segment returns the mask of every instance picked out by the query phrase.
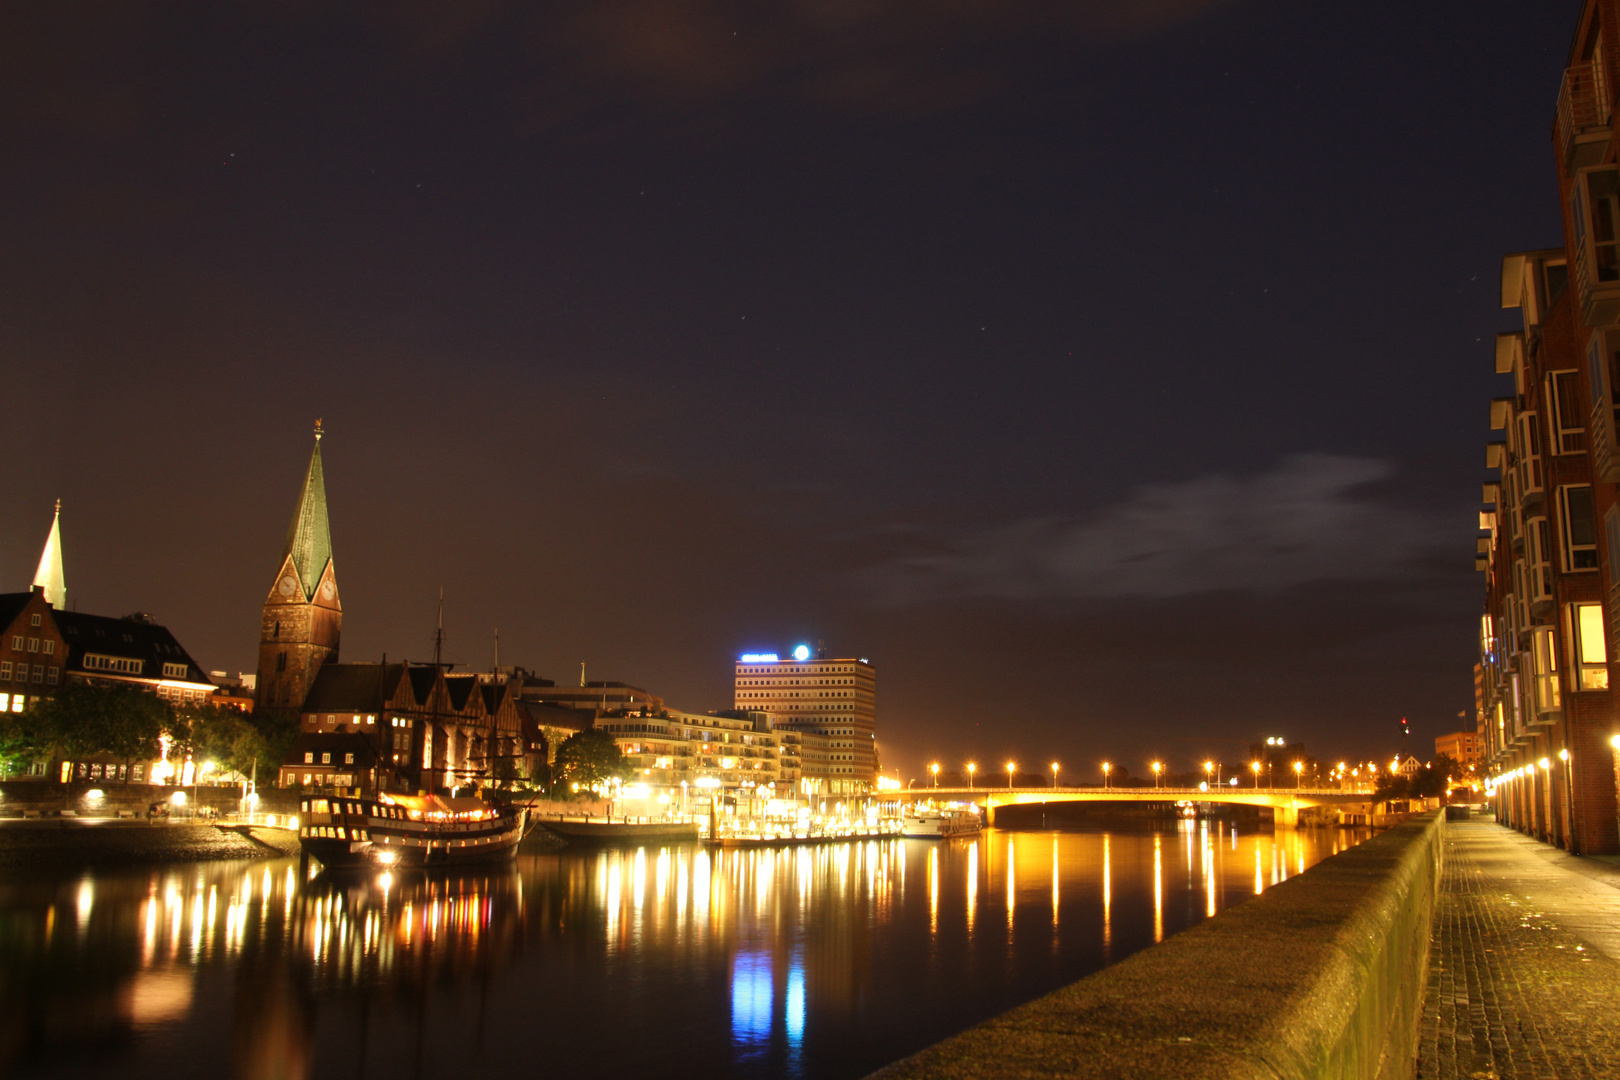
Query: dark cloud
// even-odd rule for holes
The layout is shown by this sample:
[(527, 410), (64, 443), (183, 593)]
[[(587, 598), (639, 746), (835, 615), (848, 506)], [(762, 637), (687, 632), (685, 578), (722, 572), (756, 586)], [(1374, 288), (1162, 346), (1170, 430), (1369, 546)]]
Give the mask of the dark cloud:
[(1036, 518), (951, 539), (935, 550), (905, 555), (885, 565), (873, 574), (886, 595), (898, 600), (974, 597), (1016, 600), (1067, 598), (1170, 598), (1225, 591), (1273, 591), (1313, 582), (1390, 580), (1412, 574), (1422, 556), (1453, 541), (1455, 529), (1441, 516), (1405, 510), (1370, 497), (1363, 490), (1394, 472), (1387, 461), (1311, 453), (1287, 458), (1272, 470), (1249, 477), (1216, 474), (1184, 482), (1144, 485), (1124, 502), (1088, 519)]
[[(599, 118), (600, 107), (628, 101), (661, 113), (761, 96), (834, 111), (911, 117), (941, 113), (981, 100), (1022, 73), (1070, 60), (1074, 45), (1134, 37), (1176, 27), (1238, 0), (798, 0), (768, 5), (732, 0), (570, 0), (537, 6), (512, 0), (459, 0), (454, 4), (383, 0), (352, 7), (296, 0), (260, 0), (223, 9), (189, 0), (63, 0), (46, 5), (13, 4), (0, 11), (0, 116), (37, 130), (63, 125), (103, 136), (139, 130), (161, 112), (163, 90), (198, 60), (176, 61), (168, 54), (176, 41), (215, 33), (250, 34), (275, 43), (347, 41), (362, 48), (346, 73), (412, 94), (443, 80), (497, 87), (519, 128), (536, 130), (581, 117)], [(311, 73), (287, 71), (294, 83)]]

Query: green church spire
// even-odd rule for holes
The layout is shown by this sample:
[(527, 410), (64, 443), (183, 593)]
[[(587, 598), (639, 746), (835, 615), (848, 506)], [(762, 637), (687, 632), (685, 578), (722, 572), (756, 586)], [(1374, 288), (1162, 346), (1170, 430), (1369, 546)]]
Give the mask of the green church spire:
[(283, 558), (292, 557), (306, 600), (312, 599), (332, 555), (332, 549), (320, 445), (323, 433), (321, 421), (317, 419), (315, 429), (315, 445), (301, 493), (298, 508), (286, 538)]

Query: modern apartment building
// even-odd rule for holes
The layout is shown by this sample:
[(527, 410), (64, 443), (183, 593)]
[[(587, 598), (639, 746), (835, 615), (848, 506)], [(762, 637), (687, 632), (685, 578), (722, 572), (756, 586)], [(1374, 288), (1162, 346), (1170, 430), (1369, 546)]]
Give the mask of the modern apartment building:
[(735, 665), (735, 709), (764, 712), (777, 732), (797, 734), (800, 786), (809, 793), (827, 795), (863, 795), (873, 789), (877, 774), (875, 695), (875, 669), (865, 658), (829, 658), (802, 645), (785, 660), (775, 653), (745, 654)]
[(1553, 115), (1553, 152), (1565, 232), (1563, 247), (1509, 254), (1502, 263), (1501, 301), (1520, 315), (1518, 328), (1497, 336), (1494, 369), (1513, 381), (1490, 405), (1493, 439), (1488, 443), (1476, 567), (1486, 575), (1486, 603), (1480, 626), (1480, 660), (1475, 670), (1476, 716), (1482, 763), (1502, 820), (1549, 842), (1583, 853), (1620, 853), (1616, 792), (1619, 727), (1610, 673), (1620, 635), (1620, 445), (1617, 440), (1615, 380), (1620, 374), (1620, 167), (1612, 119), (1617, 78), (1613, 47), (1620, 30), (1620, 0), (1589, 0), (1582, 12)]

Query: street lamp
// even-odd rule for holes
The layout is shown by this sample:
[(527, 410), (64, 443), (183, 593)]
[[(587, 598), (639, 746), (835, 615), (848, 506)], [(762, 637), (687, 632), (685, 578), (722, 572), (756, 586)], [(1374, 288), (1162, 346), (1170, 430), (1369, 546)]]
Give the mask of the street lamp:
[(1106, 790), (1109, 786), (1109, 775), (1111, 771), (1111, 763), (1106, 761), (1102, 762), (1102, 769), (1104, 774), (1105, 782), (1104, 786)]
[(940, 764), (936, 762), (930, 764), (929, 768), (932, 775), (933, 788), (937, 789), (938, 785), (938, 778), (940, 770)]
[(1213, 780), (1214, 763), (1207, 761), (1203, 765), (1203, 769), (1206, 774), (1206, 780)]
[(1058, 786), (1058, 774), (1060, 766), (1058, 762), (1054, 761), (1051, 765), (1051, 769), (1053, 774), (1053, 787), (1055, 790)]
[(1010, 761), (1006, 763), (1006, 770), (1008, 777), (1008, 789), (1011, 790), (1013, 786), (1013, 779), (1016, 766), (1014, 762)]
[(1160, 776), (1163, 767), (1160, 761), (1153, 761), (1151, 767), (1155, 777), (1155, 787), (1159, 788)]
[(1255, 785), (1257, 791), (1259, 786), (1258, 780), (1260, 769), (1260, 763), (1257, 761), (1251, 761), (1251, 769), (1254, 775)]
[(970, 762), (966, 765), (969, 781), (969, 790), (973, 788), (975, 772), (977, 767), (975, 762)]
[(1302, 762), (1296, 760), (1293, 764), (1293, 768), (1296, 774), (1296, 789), (1300, 788), (1302, 781), (1302, 773), (1304, 766)]

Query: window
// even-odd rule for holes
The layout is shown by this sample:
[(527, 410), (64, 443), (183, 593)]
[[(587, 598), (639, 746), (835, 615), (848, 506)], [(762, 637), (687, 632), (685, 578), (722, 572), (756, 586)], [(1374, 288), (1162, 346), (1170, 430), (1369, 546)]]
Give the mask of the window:
[(1570, 454), (1585, 451), (1585, 425), (1580, 407), (1576, 370), (1550, 372), (1546, 379), (1549, 429), (1548, 434), (1551, 452), (1555, 454)]
[(42, 623), (42, 618), (40, 614), (36, 613), (31, 616), (30, 626), (35, 627), (40, 627)]
[(43, 683), (45, 670), (44, 665), (33, 665), (32, 670), (32, 682), (37, 683)]
[(1568, 606), (1568, 627), (1571, 637), (1571, 654), (1575, 659), (1573, 681), (1575, 690), (1607, 690), (1609, 685), (1603, 609), (1600, 603), (1577, 603)]
[(50, 666), (47, 670), (47, 684), (53, 686), (58, 685), (59, 681), (60, 668), (56, 666)]
[(280, 672), (285, 672), (287, 655), (284, 651), (277, 654), (275, 671)]
[(1513, 450), (1518, 461), (1520, 494), (1525, 497), (1543, 490), (1539, 425), (1536, 413), (1528, 411), (1517, 416), (1517, 432)]
[(1527, 523), (1526, 567), (1525, 592), (1528, 602), (1535, 603), (1551, 598), (1550, 529), (1546, 518), (1536, 518)]
[(27, 651), (30, 653), (35, 653), (39, 652), (40, 640), (39, 638), (28, 638)]
[(1559, 488), (1562, 524), (1563, 565), (1566, 572), (1593, 570), (1598, 568), (1597, 540), (1592, 490), (1589, 485), (1573, 485)]
[(1591, 283), (1604, 283), (1620, 281), (1620, 201), (1620, 186), (1615, 169), (1611, 166), (1606, 168), (1583, 170), (1577, 183), (1577, 197), (1572, 200), (1572, 212), (1580, 261), (1577, 274)]
[(354, 764), (354, 753), (345, 753), (345, 764), (350, 765)]
[(140, 675), (144, 666), (144, 660), (108, 656), (99, 654), (85, 654), (81, 665), (87, 670), (104, 671), (125, 674)]
[[(12, 674), (12, 662), (8, 661), (0, 662), (0, 681), (10, 681)], [(1615, 565), (1620, 566), (1620, 562)], [(5, 711), (1, 707), (0, 711)]]
[(181, 663), (173, 663), (165, 662), (162, 668), (164, 678), (185, 678), (188, 673), (188, 665)]
[(314, 760), (314, 752), (306, 752), (304, 755), (304, 764), (313, 764)]
[(42, 651), (47, 655), (54, 655), (55, 649), (55, 640), (45, 639), (43, 643)]
[(326, 765), (331, 764), (331, 752), (323, 752), (321, 755), (321, 764)]
[(21, 635), (15, 635), (12, 640), (12, 649), (19, 652), (24, 650), (25, 638)]
[(1536, 627), (1532, 633), (1531, 659), (1534, 679), (1534, 701), (1536, 712), (1545, 713), (1557, 711), (1561, 706), (1561, 697), (1558, 677), (1553, 627)]

